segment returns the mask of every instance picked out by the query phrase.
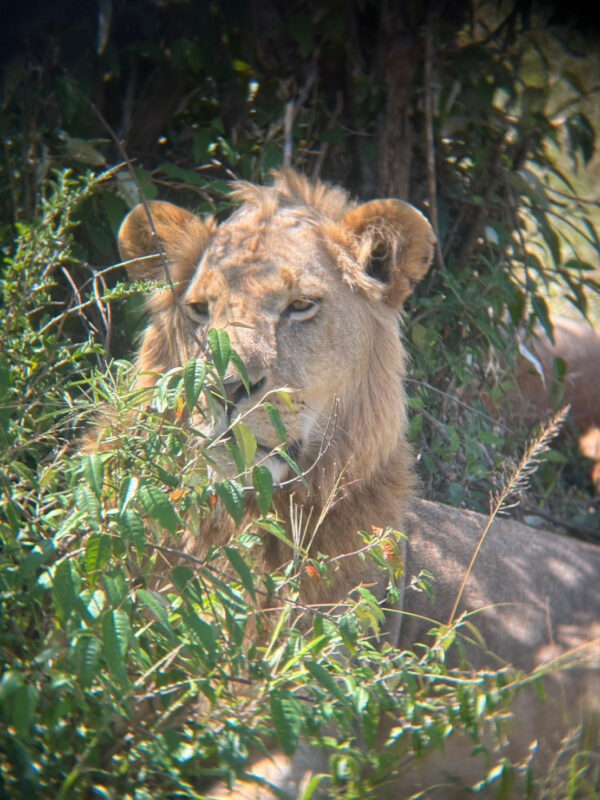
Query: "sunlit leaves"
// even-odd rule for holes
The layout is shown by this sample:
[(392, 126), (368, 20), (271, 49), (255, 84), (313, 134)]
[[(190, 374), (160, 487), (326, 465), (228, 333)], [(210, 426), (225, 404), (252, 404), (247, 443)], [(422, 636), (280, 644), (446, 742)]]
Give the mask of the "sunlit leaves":
[(280, 413), (276, 407), (270, 402), (265, 402), (263, 406), (279, 438), (281, 443), (285, 444), (287, 440), (287, 434), (285, 426), (283, 423)]
[(126, 510), (131, 501), (135, 498), (139, 484), (139, 479), (134, 476), (127, 476), (120, 487), (119, 498), (120, 511), (122, 515)]
[(103, 489), (104, 470), (101, 457), (97, 454), (92, 454), (84, 458), (83, 467), (83, 473), (89, 487), (100, 501)]
[(305, 717), (303, 706), (289, 691), (273, 690), (270, 696), (270, 705), (272, 718), (278, 740), (283, 752), (288, 755), (292, 755), (296, 748)]
[(152, 613), (167, 632), (171, 633), (172, 631), (165, 602), (161, 597), (145, 589), (139, 589), (137, 592), (137, 596), (141, 601)]
[(90, 582), (93, 585), (97, 579), (98, 574), (107, 564), (111, 554), (111, 538), (105, 534), (100, 533), (96, 534), (92, 534), (88, 539), (86, 543), (85, 554), (85, 563), (86, 569), (90, 577)]
[[(349, 797), (372, 790), (371, 775), (383, 774), (396, 744), (411, 758), (441, 744), (453, 725), (476, 737), (477, 725), (501, 713), (482, 677), (460, 679), (468, 686), (456, 692), (444, 660), (447, 648), (456, 647), (459, 636), (450, 628), (432, 651), (425, 649), (417, 657), (394, 649), (379, 636), (384, 620), (380, 601), (367, 586), (359, 586), (342, 608), (306, 608), (299, 600), (299, 587), (328, 587), (343, 563), (320, 555), (317, 544), (307, 553), (309, 535), (300, 543), (273, 512), (274, 481), (265, 461), (256, 465), (257, 445), (250, 417), (234, 418), (223, 435), (243, 476), (231, 481), (230, 457), (222, 474), (209, 431), (191, 429), (185, 411), (203, 410), (207, 393), (213, 392), (218, 413), (223, 413), (222, 381), (235, 370), (248, 389), (248, 376), (227, 335), (211, 332), (208, 347), (214, 363), (194, 359), (165, 376), (143, 401), (120, 393), (115, 432), (108, 429), (101, 454), (86, 456), (69, 467), (63, 459), (48, 473), (27, 457), (11, 468), (24, 489), (19, 501), (7, 505), (5, 531), (26, 531), (24, 558), (0, 575), (15, 597), (29, 592), (43, 598), (28, 624), (26, 645), (10, 638), (3, 651), (11, 657), (20, 648), (36, 653), (6, 670), (0, 689), (1, 717), (21, 736), (31, 735), (55, 754), (63, 749), (82, 761), (81, 790), (105, 795), (93, 775), (111, 776), (110, 792), (131, 791), (131, 765), (148, 772), (157, 792), (173, 793), (217, 768), (230, 775), (249, 768), (247, 753), (276, 745), (291, 756), (302, 741), (326, 746), (334, 774)], [(258, 414), (268, 419), (280, 445), (274, 458), (287, 460), (292, 478), (299, 473), (283, 420), (296, 413), (292, 396), (277, 392)], [(382, 568), (394, 585), (405, 566), (391, 533), (361, 555)], [(432, 335), (425, 320), (412, 330), (415, 347), (431, 353), (447, 333)], [(462, 427), (444, 423), (444, 446), (453, 454), (462, 452)], [(389, 747), (379, 746), (379, 719), (394, 716), (399, 730)], [(43, 535), (36, 539), (32, 516), (21, 522), (40, 494)], [(211, 548), (203, 537), (212, 523), (232, 534)], [(266, 574), (259, 567), (262, 547), (275, 554), (273, 570)], [(498, 344), (490, 318), (478, 325), (490, 342)], [(460, 296), (461, 284), (447, 280), (448, 297)], [(184, 552), (182, 539), (198, 538), (198, 547)], [(488, 779), (498, 785), (509, 772), (496, 771)], [(48, 496), (52, 481), (59, 482), (61, 493)], [(498, 226), (496, 246), (509, 234)], [(400, 596), (397, 587), (390, 585), (387, 599)], [(318, 775), (306, 788), (306, 797), (321, 779)], [(424, 589), (425, 575), (411, 585)], [(261, 516), (255, 521), (248, 512), (257, 508)], [(357, 746), (362, 736), (371, 752)], [(573, 258), (569, 272), (581, 271)]]
[(53, 594), (57, 615), (64, 622), (74, 610), (78, 602), (74, 579), (69, 561), (64, 561), (56, 566), (52, 582)]
[(245, 506), (243, 488), (235, 481), (230, 480), (228, 481), (220, 481), (215, 483), (214, 488), (217, 494), (224, 504), (227, 510), (237, 524), (241, 523), (243, 517)]
[(139, 513), (132, 509), (126, 508), (119, 516), (117, 520), (117, 526), (120, 533), (126, 541), (135, 546), (140, 556), (143, 551), (146, 538), (146, 533), (143, 520)]
[(193, 411), (201, 394), (206, 376), (206, 364), (199, 359), (192, 359), (186, 365), (184, 369), (184, 386), (186, 403), (189, 411)]
[(270, 508), (273, 495), (273, 480), (270, 470), (264, 466), (259, 465), (254, 467), (252, 474), (253, 486), (255, 491), (257, 503), (262, 514), (266, 516)]
[(226, 546), (225, 551), (230, 562), (240, 577), (243, 585), (249, 593), (253, 600), (256, 602), (256, 595), (253, 576), (248, 566), (239, 552), (234, 548)]
[(208, 343), (212, 360), (217, 371), (220, 377), (224, 377), (231, 358), (232, 350), (230, 339), (226, 331), (218, 329), (211, 329), (208, 333)]
[(74, 498), (78, 509), (84, 512), (87, 516), (89, 523), (93, 525), (97, 522), (100, 512), (101, 507), (97, 496), (94, 490), (86, 483), (81, 483), (74, 488)]
[(256, 439), (250, 428), (244, 422), (237, 422), (233, 427), (233, 432), (238, 449), (241, 456), (242, 471), (251, 468), (254, 462), (257, 450), (257, 444)]
[(154, 519), (164, 528), (172, 534), (175, 534), (180, 523), (179, 519), (170, 501), (165, 493), (157, 487), (149, 484), (143, 484), (139, 489), (138, 496), (142, 506), (150, 517)]

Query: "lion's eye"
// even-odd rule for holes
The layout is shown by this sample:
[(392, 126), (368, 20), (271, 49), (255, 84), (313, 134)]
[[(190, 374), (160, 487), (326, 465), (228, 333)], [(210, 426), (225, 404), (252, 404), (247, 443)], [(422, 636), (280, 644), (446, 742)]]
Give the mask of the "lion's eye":
[(209, 314), (208, 302), (198, 302), (186, 303), (186, 307), (190, 313), (190, 315), (194, 320), (205, 321)]
[(306, 320), (312, 318), (317, 312), (319, 308), (319, 301), (315, 300), (302, 299), (298, 299), (290, 303), (285, 312), (299, 320)]

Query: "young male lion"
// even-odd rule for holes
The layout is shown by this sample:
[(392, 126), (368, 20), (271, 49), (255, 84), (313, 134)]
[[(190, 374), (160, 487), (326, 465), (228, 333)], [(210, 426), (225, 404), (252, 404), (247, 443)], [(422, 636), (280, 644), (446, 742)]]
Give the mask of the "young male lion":
[[(124, 221), (118, 238), (121, 253), (133, 278), (163, 278), (166, 263), (174, 286), (157, 292), (149, 302), (150, 320), (139, 351), (140, 385), (151, 385), (163, 372), (201, 356), (201, 342), (207, 326), (226, 329), (249, 371), (250, 393), (244, 391), (236, 372), (226, 375), (228, 415), (244, 414), (277, 483), (281, 484), (274, 500), (281, 516), (289, 519), (289, 492), (315, 520), (323, 517), (311, 547), (332, 557), (354, 552), (362, 546), (356, 530), (390, 525), (407, 533), (406, 573), (411, 576), (426, 567), (436, 578), (436, 602), (407, 589), (403, 594), (404, 614), (396, 614), (388, 635), (403, 647), (424, 640), (434, 618), (447, 623), (461, 582), (487, 521), (482, 516), (415, 499), (415, 469), (407, 439), (407, 417), (404, 387), (405, 357), (398, 326), (401, 305), (429, 268), (435, 240), (430, 225), (417, 209), (396, 200), (378, 200), (355, 206), (345, 192), (285, 170), (270, 188), (239, 183), (234, 194), (242, 206), (224, 223), (200, 219), (173, 205), (157, 202), (135, 208)], [(487, 535), (455, 611), (477, 612), (475, 622), (485, 643), (468, 654), (476, 667), (506, 664), (531, 672), (557, 659), (571, 660), (578, 668), (550, 674), (547, 682), (548, 702), (544, 705), (522, 693), (514, 709), (518, 719), (498, 757), (524, 759), (531, 750), (542, 774), (565, 732), (599, 710), (600, 550), (507, 521), (496, 521)], [(469, 758), (470, 744), (453, 741), (447, 752), (395, 784), (391, 774), (386, 796), (400, 799), (437, 782), (441, 798), (466, 796), (461, 787), (483, 776), (481, 763)], [(300, 589), (303, 603), (337, 603), (361, 582), (368, 582), (382, 599), (385, 584), (375, 567), (355, 556), (336, 561), (331, 583), (306, 580)], [(261, 761), (254, 771), (295, 796), (300, 780), (315, 767), (315, 755)], [(279, 440), (256, 403), (266, 396), (279, 408), (296, 461), (306, 476), (307, 488), (287, 482), (292, 476), (285, 460), (273, 453)], [(211, 542), (223, 543), (236, 532), (233, 523), (218, 517), (189, 539), (188, 546), (201, 556)], [(268, 571), (290, 558), (285, 545), (273, 537), (263, 540), (260, 560)], [(272, 798), (267, 788), (243, 785), (233, 792), (218, 790), (218, 796)], [(290, 390), (293, 408), (271, 393), (282, 386)]]

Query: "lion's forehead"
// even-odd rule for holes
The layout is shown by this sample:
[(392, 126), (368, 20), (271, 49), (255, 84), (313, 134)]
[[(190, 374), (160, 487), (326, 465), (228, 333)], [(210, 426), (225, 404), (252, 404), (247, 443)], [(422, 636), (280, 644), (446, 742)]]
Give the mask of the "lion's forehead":
[(322, 294), (331, 283), (336, 270), (325, 249), (315, 226), (288, 214), (283, 216), (261, 221), (254, 215), (242, 216), (220, 227), (207, 249), (199, 265), (192, 290), (207, 297), (221, 296), (230, 291), (240, 291), (254, 295), (307, 295), (312, 296)]

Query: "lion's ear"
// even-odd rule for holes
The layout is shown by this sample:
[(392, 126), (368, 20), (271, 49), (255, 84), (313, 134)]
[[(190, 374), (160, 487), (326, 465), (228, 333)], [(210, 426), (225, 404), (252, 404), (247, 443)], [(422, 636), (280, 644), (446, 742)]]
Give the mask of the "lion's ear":
[(170, 203), (161, 201), (154, 201), (134, 207), (121, 224), (118, 236), (119, 251), (123, 261), (127, 261), (127, 271), (133, 280), (157, 279), (165, 279), (165, 257), (173, 282), (185, 282), (192, 277), (204, 250), (215, 229), (213, 219), (204, 221), (187, 211)]
[(342, 221), (342, 227), (353, 237), (356, 257), (363, 270), (369, 275), (385, 285), (383, 297), (390, 306), (399, 307), (413, 291), (414, 285), (424, 277), (432, 262), (436, 240), (432, 227), (422, 213), (409, 204), (395, 199), (373, 200), (350, 210)]

